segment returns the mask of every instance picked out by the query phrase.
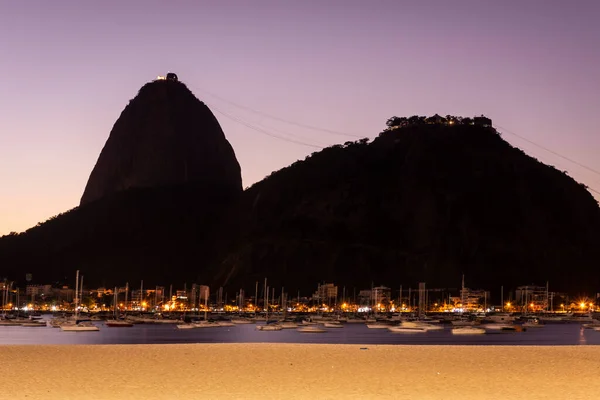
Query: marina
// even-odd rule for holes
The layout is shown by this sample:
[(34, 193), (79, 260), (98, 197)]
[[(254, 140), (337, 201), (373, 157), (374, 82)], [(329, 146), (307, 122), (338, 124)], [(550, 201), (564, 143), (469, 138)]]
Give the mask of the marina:
[[(86, 320), (75, 322), (71, 319), (54, 319), (45, 314), (37, 323), (26, 320), (14, 320), (0, 326), (0, 344), (26, 344), (30, 345), (53, 344), (165, 344), (188, 343), (313, 343), (336, 344), (437, 345), (505, 345), (528, 346), (600, 345), (600, 329), (595, 325), (575, 322), (565, 323), (547, 323), (534, 328), (526, 328), (525, 323), (517, 324), (488, 323), (471, 326), (457, 326), (447, 323), (432, 324), (415, 321), (406, 321), (396, 324), (376, 324), (382, 329), (372, 329), (372, 325), (364, 322), (336, 322), (325, 320), (318, 323), (299, 324), (288, 321), (276, 321), (266, 324), (264, 320), (234, 319), (227, 321), (201, 321), (181, 323), (144, 323), (117, 322), (128, 329), (114, 329), (114, 321)], [(303, 333), (316, 333), (309, 336)]]

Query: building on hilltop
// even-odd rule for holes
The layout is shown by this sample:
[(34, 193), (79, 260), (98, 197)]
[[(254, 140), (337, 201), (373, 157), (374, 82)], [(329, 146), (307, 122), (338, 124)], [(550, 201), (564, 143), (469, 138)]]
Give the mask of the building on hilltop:
[(162, 75), (157, 76), (156, 80), (165, 80), (178, 81), (178, 76), (174, 73), (170, 72), (165, 76), (160, 76)]
[(425, 120), (427, 124), (447, 124), (448, 122), (449, 121), (445, 118), (437, 114), (434, 115), (430, 117)]
[(486, 127), (491, 127), (492, 125), (492, 121), (491, 119), (486, 117), (483, 115), (479, 116), (477, 116), (473, 118), (473, 124), (476, 125)]
[(485, 127), (492, 127), (492, 120), (484, 115), (476, 116), (472, 118), (448, 115), (445, 117), (436, 114), (430, 117), (412, 116), (407, 118), (405, 117), (399, 117), (395, 116), (388, 119), (386, 123), (387, 127), (387, 130), (393, 130), (408, 126), (425, 124), (432, 125), (475, 125)]

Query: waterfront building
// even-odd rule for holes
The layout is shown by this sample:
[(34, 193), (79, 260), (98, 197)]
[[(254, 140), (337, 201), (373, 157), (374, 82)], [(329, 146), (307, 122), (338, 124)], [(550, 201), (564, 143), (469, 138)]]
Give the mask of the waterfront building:
[(26, 295), (31, 296), (50, 296), (52, 293), (52, 285), (48, 284), (44, 285), (27, 285), (26, 288)]
[(490, 292), (485, 290), (481, 289), (476, 290), (464, 287), (460, 291), (460, 297), (456, 298), (456, 297), (450, 299), (456, 306), (458, 308), (464, 312), (469, 312), (484, 311), (488, 308), (490, 299)]
[(516, 292), (516, 299), (518, 303), (524, 311), (535, 312), (544, 311), (549, 309), (549, 295), (547, 286), (527, 285), (517, 287)]
[(335, 304), (338, 294), (338, 287), (332, 283), (323, 284), (318, 286), (317, 292), (313, 295), (313, 299), (320, 303), (331, 304)]
[(379, 311), (384, 311), (382, 310), (387, 309), (390, 304), (391, 300), (391, 288), (383, 286), (375, 287), (372, 290), (373, 305), (377, 307)]

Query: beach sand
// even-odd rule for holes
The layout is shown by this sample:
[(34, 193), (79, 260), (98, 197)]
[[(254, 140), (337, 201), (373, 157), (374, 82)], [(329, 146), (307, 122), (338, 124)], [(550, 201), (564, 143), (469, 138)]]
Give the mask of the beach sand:
[(0, 346), (0, 399), (305, 399), (523, 399), (600, 399), (600, 346), (519, 347), (515, 346), (418, 346), (275, 344), (178, 344), (174, 345), (112, 345)]

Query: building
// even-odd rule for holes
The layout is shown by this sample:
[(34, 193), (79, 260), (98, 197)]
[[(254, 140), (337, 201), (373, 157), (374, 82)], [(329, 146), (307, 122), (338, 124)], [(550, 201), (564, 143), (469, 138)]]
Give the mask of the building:
[(63, 286), (60, 288), (52, 288), (51, 292), (51, 296), (55, 298), (57, 301), (70, 303), (74, 301), (75, 290), (67, 286)]
[(104, 296), (112, 296), (114, 293), (114, 289), (108, 289), (104, 287), (100, 287), (100, 288), (94, 290), (90, 290), (90, 295), (92, 296), (96, 296), (97, 298), (101, 298)]
[(434, 116), (429, 117), (425, 120), (427, 124), (445, 124), (448, 122), (447, 119), (437, 114), (433, 115)]
[(338, 294), (338, 287), (331, 283), (326, 284), (318, 285), (318, 289), (313, 296), (313, 299), (319, 302), (327, 303), (331, 304), (336, 302)]
[(390, 304), (391, 298), (391, 289), (388, 287), (382, 286), (372, 288), (372, 294), (373, 304), (379, 308), (386, 307)]
[(391, 288), (383, 286), (378, 287), (373, 287), (370, 291), (369, 289), (361, 290), (358, 294), (358, 306), (361, 308), (371, 308), (376, 307), (380, 310), (388, 307), (392, 300), (391, 295)]
[(370, 290), (360, 290), (358, 294), (358, 304), (360, 308), (368, 308), (372, 307), (373, 303), (372, 298), (372, 291)]
[(26, 295), (31, 296), (50, 296), (52, 293), (52, 286), (48, 284), (49, 285), (27, 285), (26, 288)]
[(527, 309), (529, 311), (540, 311), (547, 310), (549, 305), (548, 298), (548, 288), (544, 286), (530, 285), (521, 286), (516, 288), (516, 302), (520, 305), (523, 310)]
[(208, 304), (208, 300), (210, 295), (210, 291), (209, 286), (204, 285), (200, 285), (198, 288), (199, 296), (199, 301), (203, 304)]
[(456, 304), (460, 304), (459, 308), (463, 311), (468, 312), (478, 311), (485, 310), (489, 305), (490, 295), (489, 291), (481, 290), (475, 290), (467, 288), (460, 289), (460, 297), (450, 299)]
[(473, 124), (485, 127), (491, 127), (492, 125), (492, 121), (491, 119), (486, 117), (483, 115), (481, 115), (481, 116), (473, 118)]

